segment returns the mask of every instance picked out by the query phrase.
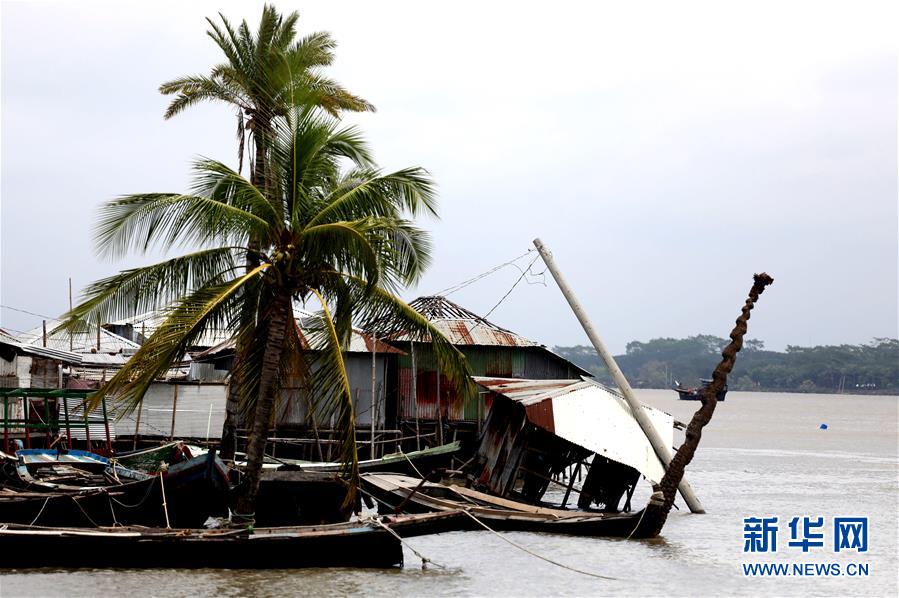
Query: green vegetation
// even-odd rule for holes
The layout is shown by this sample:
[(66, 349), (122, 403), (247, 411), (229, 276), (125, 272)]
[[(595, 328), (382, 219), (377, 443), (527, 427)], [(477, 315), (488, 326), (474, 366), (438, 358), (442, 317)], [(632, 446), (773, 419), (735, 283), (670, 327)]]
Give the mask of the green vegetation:
[[(76, 328), (86, 321), (106, 322), (153, 310), (164, 310), (167, 318), (129, 361), (92, 399), (108, 394), (131, 410), (138, 406), (152, 381), (165, 374), (207, 331), (230, 331), (238, 349), (229, 389), (249, 428), (245, 475), (237, 505), (238, 512), (252, 519), (265, 447), (283, 378), (299, 376), (311, 402), (310, 411), (336, 416), (335, 425), (342, 433), (342, 459), (352, 490), (357, 482), (355, 416), (343, 354), (354, 321), (369, 331), (389, 326), (431, 340), (440, 368), (462, 396), (473, 391), (464, 357), (427, 320), (395, 296), (401, 288), (417, 282), (430, 260), (430, 240), (410, 219), (420, 215), (436, 216), (436, 200), (429, 174), (417, 166), (387, 173), (380, 172), (358, 130), (340, 125), (334, 114), (337, 109), (361, 107), (334, 101), (347, 96), (333, 84), (292, 66), (274, 79), (258, 71), (280, 64), (303, 64), (292, 52), (294, 14), (284, 20), (267, 6), (257, 35), (252, 35), (245, 22), (235, 32), (223, 18), (225, 34), (214, 26), (212, 36), (231, 60), (258, 78), (248, 82), (227, 65), (216, 67), (207, 87), (217, 82), (233, 90), (242, 85), (258, 95), (253, 108), (234, 102), (249, 115), (256, 159), (249, 179), (221, 162), (202, 158), (195, 163), (193, 183), (187, 193), (142, 193), (118, 198), (103, 205), (95, 234), (99, 252), (109, 256), (190, 248), (190, 252), (153, 265), (127, 270), (94, 283), (86, 289), (83, 302), (66, 315), (65, 327)], [(303, 351), (293, 316), (293, 300), (316, 301), (321, 307), (319, 322), (303, 329), (306, 339), (316, 352)], [(203, 99), (223, 99), (183, 81), (166, 84), (182, 107)]]
[[(790, 346), (783, 352), (765, 350), (762, 341), (746, 340), (729, 381), (731, 390), (837, 393), (860, 393), (899, 394), (899, 339), (879, 338), (868, 344), (806, 347)], [(666, 388), (679, 381), (686, 386), (696, 386), (701, 378), (708, 378), (720, 358), (721, 351), (728, 341), (712, 335), (698, 335), (684, 339), (660, 338), (645, 342), (633, 341), (627, 345), (625, 355), (616, 356), (616, 360), (633, 386), (640, 388)], [(601, 379), (612, 380), (591, 346), (554, 347), (555, 352), (596, 374)]]

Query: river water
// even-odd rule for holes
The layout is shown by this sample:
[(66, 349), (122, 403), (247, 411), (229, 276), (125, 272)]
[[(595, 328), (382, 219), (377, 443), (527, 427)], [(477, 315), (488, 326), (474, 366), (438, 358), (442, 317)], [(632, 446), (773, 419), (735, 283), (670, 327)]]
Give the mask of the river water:
[[(265, 596), (362, 594), (384, 596), (465, 595), (504, 596), (568, 595), (673, 596), (756, 595), (897, 596), (897, 537), (899, 504), (899, 432), (897, 428), (899, 397), (730, 392), (716, 413), (686, 474), (709, 513), (691, 516), (683, 504), (670, 516), (661, 538), (644, 541), (568, 537), (526, 533), (507, 533), (506, 537), (534, 552), (570, 566), (615, 579), (597, 579), (546, 563), (512, 546), (489, 532), (459, 532), (409, 539), (409, 545), (446, 568), (421, 568), (419, 559), (407, 548), (405, 568), (383, 571), (337, 569), (248, 571), (232, 570), (121, 570), (4, 572), (0, 578), (0, 596)], [(844, 573), (850, 563), (868, 566), (868, 576), (825, 576), (750, 577), (743, 574), (744, 563), (839, 564)], [(744, 517), (778, 517), (777, 552), (762, 554), (744, 553)], [(868, 552), (834, 552), (833, 517), (868, 517)], [(824, 548), (801, 549), (787, 546), (790, 539), (789, 520), (795, 517), (825, 518)], [(677, 400), (671, 390), (638, 391), (643, 400), (687, 422), (698, 403)]]

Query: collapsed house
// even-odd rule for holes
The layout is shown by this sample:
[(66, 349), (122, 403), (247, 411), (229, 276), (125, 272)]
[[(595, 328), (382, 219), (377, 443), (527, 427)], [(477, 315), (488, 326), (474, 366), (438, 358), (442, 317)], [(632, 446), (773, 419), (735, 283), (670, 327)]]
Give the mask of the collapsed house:
[[(473, 463), (468, 471), (479, 486), (494, 495), (512, 497), (532, 503), (543, 501), (551, 483), (564, 492), (560, 506), (566, 505), (573, 491), (578, 495), (578, 507), (616, 511), (624, 497), (623, 510), (630, 510), (630, 500), (641, 475), (654, 484), (660, 482), (666, 470), (633, 416), (625, 400), (618, 393), (591, 380), (515, 380), (478, 377), (474, 380), (491, 395), (493, 405), (484, 427)], [(675, 421), (671, 415), (651, 407), (644, 406), (650, 421), (667, 446), (672, 446)], [(570, 474), (567, 486), (557, 481), (563, 472)], [(575, 481), (583, 477), (582, 485), (575, 488)]]

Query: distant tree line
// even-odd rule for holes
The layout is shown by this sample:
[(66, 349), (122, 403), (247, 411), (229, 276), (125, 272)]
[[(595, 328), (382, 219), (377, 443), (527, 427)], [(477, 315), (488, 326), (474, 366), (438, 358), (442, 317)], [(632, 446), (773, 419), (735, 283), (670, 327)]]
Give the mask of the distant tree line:
[[(878, 338), (867, 344), (805, 347), (788, 346), (784, 352), (766, 350), (761, 340), (746, 340), (729, 380), (730, 390), (847, 393), (899, 394), (899, 339)], [(624, 355), (616, 356), (616, 360), (631, 384), (638, 388), (666, 388), (678, 381), (686, 386), (697, 386), (701, 378), (709, 378), (728, 340), (711, 335), (697, 335), (685, 339), (659, 338), (644, 342), (634, 341), (628, 344)], [(555, 352), (595, 374), (600, 379), (611, 383), (611, 378), (592, 346), (553, 347)]]

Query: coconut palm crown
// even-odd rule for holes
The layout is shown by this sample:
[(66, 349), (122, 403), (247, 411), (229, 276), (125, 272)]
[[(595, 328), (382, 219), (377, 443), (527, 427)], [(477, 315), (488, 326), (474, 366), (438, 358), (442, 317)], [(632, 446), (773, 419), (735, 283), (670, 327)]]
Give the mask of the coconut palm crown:
[(166, 120), (198, 103), (209, 101), (224, 103), (236, 108), (239, 166), (241, 171), (247, 131), (255, 143), (255, 163), (251, 179), (258, 186), (265, 170), (265, 153), (264, 140), (258, 133), (268, 135), (272, 119), (286, 114), (297, 102), (297, 93), (316, 92), (316, 103), (334, 116), (344, 111), (373, 111), (374, 107), (364, 99), (353, 94), (322, 73), (322, 68), (331, 65), (334, 59), (335, 40), (327, 32), (316, 32), (297, 39), (296, 25), (300, 16), (296, 11), (282, 17), (273, 5), (265, 5), (255, 35), (245, 20), (235, 27), (220, 13), (220, 23), (207, 19), (210, 29), (206, 32), (224, 54), (225, 62), (215, 65), (208, 74), (185, 76), (163, 83), (159, 89), (162, 94), (175, 96), (164, 113)]
[[(151, 382), (161, 376), (208, 330), (228, 330), (238, 346), (235, 378), (241, 411), (249, 425), (246, 477), (238, 503), (239, 513), (253, 514), (265, 445), (284, 373), (296, 370), (300, 345), (292, 310), (293, 300), (310, 301), (320, 306), (320, 324), (308, 332), (310, 344), (317, 349), (302, 366), (313, 409), (335, 414), (337, 427), (344, 432), (342, 458), (353, 490), (357, 476), (354, 410), (342, 352), (353, 322), (382, 336), (400, 330), (432, 341), (441, 369), (463, 397), (474, 391), (463, 355), (424, 318), (395, 295), (398, 290), (417, 281), (430, 260), (429, 236), (408, 218), (436, 214), (435, 190), (426, 170), (409, 168), (386, 174), (377, 169), (357, 129), (339, 127), (335, 120), (314, 107), (296, 109), (274, 122), (269, 159), (272, 175), (266, 189), (261, 189), (221, 162), (201, 158), (194, 165), (194, 181), (189, 193), (153, 193), (124, 196), (103, 205), (95, 234), (99, 252), (110, 256), (187, 246), (189, 253), (152, 265), (128, 270), (93, 283), (85, 290), (85, 300), (67, 315), (65, 325), (73, 327), (84, 321), (111, 321), (148, 310), (165, 309), (166, 319), (126, 365), (98, 392), (115, 398), (127, 411), (138, 406)], [(248, 270), (242, 261), (250, 241), (258, 242), (258, 265)]]

